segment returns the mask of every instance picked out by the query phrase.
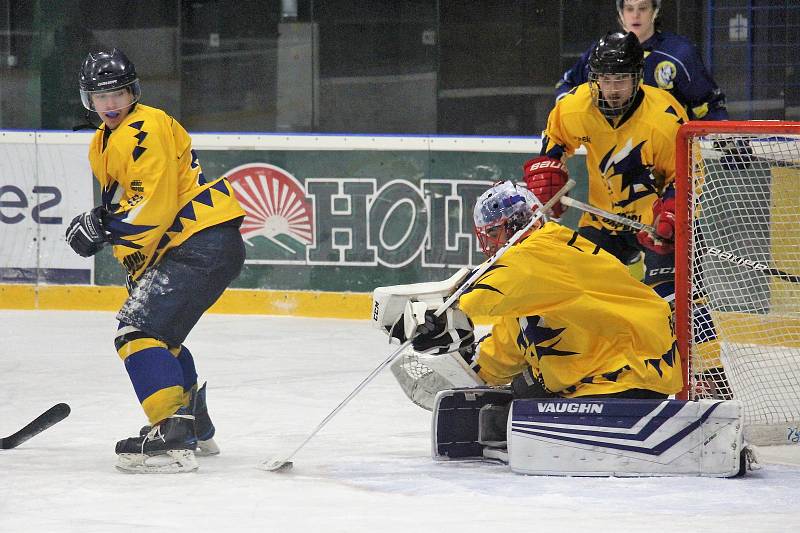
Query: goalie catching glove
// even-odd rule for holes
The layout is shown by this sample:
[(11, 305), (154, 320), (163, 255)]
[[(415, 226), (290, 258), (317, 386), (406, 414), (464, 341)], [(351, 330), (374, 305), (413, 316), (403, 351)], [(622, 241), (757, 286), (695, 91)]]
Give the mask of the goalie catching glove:
[[(540, 156), (526, 162), (523, 167), (523, 178), (527, 187), (542, 203), (546, 203), (559, 191), (563, 188), (569, 178), (565, 165), (560, 160), (546, 156)], [(556, 203), (552, 208), (552, 216), (559, 219), (567, 208), (560, 203)]]
[(412, 338), (412, 345), (415, 351), (428, 354), (439, 355), (457, 351), (470, 346), (474, 340), (473, 323), (465, 313), (459, 309), (448, 308), (441, 316), (436, 316), (433, 310), (424, 302), (408, 301), (404, 311), (392, 327), (389, 333), (391, 337), (398, 340), (402, 343)]

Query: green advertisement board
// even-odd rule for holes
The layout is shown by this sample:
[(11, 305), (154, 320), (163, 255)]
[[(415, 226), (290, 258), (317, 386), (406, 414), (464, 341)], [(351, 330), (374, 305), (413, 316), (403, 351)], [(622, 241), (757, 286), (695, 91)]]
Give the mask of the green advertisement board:
[[(241, 230), (248, 248), (245, 268), (233, 287), (290, 290), (369, 292), (379, 285), (401, 284), (444, 279), (461, 267), (478, 265), (484, 259), (472, 230), (472, 211), (477, 197), (495, 181), (520, 178), (522, 164), (539, 150), (532, 141), (526, 141), (532, 152), (411, 149), (299, 149), (205, 149), (194, 142), (206, 177), (227, 175), (247, 215)], [(123, 274), (109, 253), (97, 257), (95, 279), (97, 284), (122, 284)], [(570, 171), (579, 184), (572, 196), (586, 199), (586, 175), (582, 155), (569, 161)], [(563, 223), (574, 226), (579, 213), (566, 213)]]

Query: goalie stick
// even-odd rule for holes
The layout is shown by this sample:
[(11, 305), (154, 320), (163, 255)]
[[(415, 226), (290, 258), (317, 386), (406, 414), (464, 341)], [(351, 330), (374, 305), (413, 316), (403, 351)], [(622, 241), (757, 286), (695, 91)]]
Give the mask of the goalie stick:
[[(449, 307), (459, 299), (461, 295), (495, 263), (505, 252), (525, 235), (543, 216), (551, 211), (553, 205), (575, 186), (575, 181), (570, 179), (548, 202), (543, 205), (526, 225), (515, 233), (507, 242), (477, 268), (473, 272), (439, 307), (434, 313), (437, 317), (442, 315)], [(362, 380), (357, 387), (335, 407), (316, 427), (306, 438), (289, 453), (262, 462), (260, 466), (264, 470), (273, 472), (288, 471), (293, 465), (291, 459), (355, 396), (385, 368), (391, 364), (413, 342), (414, 336), (404, 342)]]
[[(750, 270), (767, 274), (792, 283), (800, 283), (800, 276), (791, 274), (782, 270), (769, 267), (769, 265), (741, 257), (713, 246), (707, 246), (706, 249), (709, 255)], [(579, 201), (569, 197), (563, 197), (560, 202), (567, 206), (574, 207), (578, 209), (626, 226), (638, 230), (645, 231), (654, 236), (656, 235), (654, 227), (604, 210)]]
[(0, 449), (10, 449), (15, 448), (26, 441), (64, 419), (70, 414), (70, 407), (65, 403), (59, 403), (45, 411), (24, 427), (15, 433), (7, 437), (0, 438)]

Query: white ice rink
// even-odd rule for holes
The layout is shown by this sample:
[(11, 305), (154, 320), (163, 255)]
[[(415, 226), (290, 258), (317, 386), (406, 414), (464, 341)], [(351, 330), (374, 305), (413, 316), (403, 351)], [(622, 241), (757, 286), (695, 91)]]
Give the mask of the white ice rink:
[(113, 313), (0, 311), (0, 437), (11, 434), (54, 403), (67, 402), (72, 408), (72, 416), (13, 450), (0, 451), (0, 532), (204, 532), (208, 531), (465, 533), (585, 531), (712, 532), (795, 531), (799, 520), (800, 468), (772, 465), (741, 479), (661, 478), (623, 479), (552, 478), (517, 476), (502, 466), (473, 463), (434, 463), (430, 458), (429, 413), (408, 402), (388, 371), (377, 377), (295, 457), (294, 469), (284, 475), (257, 470), (258, 462), (293, 449), (391, 350), (385, 337), (362, 321), (219, 315), (206, 315), (186, 342), (194, 354), (200, 376), (208, 382), (208, 401), (222, 455), (201, 459), (198, 473), (175, 475), (125, 475), (114, 470), (116, 440), (134, 435), (145, 420), (112, 342), (116, 326)]

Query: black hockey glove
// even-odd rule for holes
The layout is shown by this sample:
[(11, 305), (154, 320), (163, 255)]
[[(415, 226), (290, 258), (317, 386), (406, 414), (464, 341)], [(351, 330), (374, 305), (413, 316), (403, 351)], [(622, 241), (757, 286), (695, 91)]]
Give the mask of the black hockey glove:
[(66, 231), (65, 237), (68, 243), (77, 254), (83, 257), (89, 257), (94, 255), (102, 249), (109, 240), (109, 236), (103, 228), (102, 218), (107, 213), (101, 205), (91, 210), (76, 216), (70, 223)]
[[(438, 318), (431, 309), (425, 312), (425, 323), (420, 323), (416, 328), (413, 338), (412, 345), (415, 351), (438, 355), (456, 351), (471, 345), (474, 339), (473, 325), (470, 319), (460, 310), (449, 309)], [(414, 320), (402, 314), (390, 331), (390, 336), (405, 343), (406, 337), (405, 332), (407, 320)]]

